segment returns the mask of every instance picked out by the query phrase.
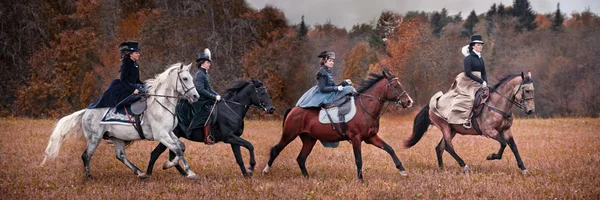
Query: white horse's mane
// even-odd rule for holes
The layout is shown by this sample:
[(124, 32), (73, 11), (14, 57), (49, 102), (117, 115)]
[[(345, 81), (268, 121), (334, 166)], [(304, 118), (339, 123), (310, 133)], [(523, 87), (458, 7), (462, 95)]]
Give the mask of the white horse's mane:
[(177, 63), (170, 65), (165, 71), (155, 76), (154, 79), (150, 79), (146, 80), (146, 84), (149, 86), (154, 85), (158, 83), (162, 83), (165, 82), (168, 78), (170, 73), (174, 71), (183, 64), (181, 63)]

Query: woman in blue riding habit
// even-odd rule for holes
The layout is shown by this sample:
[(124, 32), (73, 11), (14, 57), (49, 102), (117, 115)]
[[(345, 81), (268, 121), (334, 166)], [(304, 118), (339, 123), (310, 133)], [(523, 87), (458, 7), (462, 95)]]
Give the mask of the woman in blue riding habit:
[(341, 84), (335, 84), (333, 74), (330, 68), (333, 68), (335, 60), (335, 53), (331, 52), (323, 51), (318, 56), (320, 59), (320, 66), (319, 70), (316, 75), (316, 77), (318, 84), (307, 91), (298, 101), (296, 105), (303, 108), (314, 107), (321, 107), (322, 105), (331, 103), (341, 98), (346, 95), (356, 92), (355, 88), (352, 86), (352, 82), (348, 79), (344, 80)]
[(122, 64), (119, 70), (120, 74), (120, 78), (112, 81), (101, 97), (88, 106), (88, 108), (116, 107), (118, 105), (126, 105), (138, 99), (136, 98), (131, 98), (140, 93), (140, 91), (143, 87), (143, 83), (140, 79), (140, 72), (138, 63), (140, 56), (139, 42), (135, 41), (128, 41), (120, 43), (119, 47), (121, 54), (121, 58)]

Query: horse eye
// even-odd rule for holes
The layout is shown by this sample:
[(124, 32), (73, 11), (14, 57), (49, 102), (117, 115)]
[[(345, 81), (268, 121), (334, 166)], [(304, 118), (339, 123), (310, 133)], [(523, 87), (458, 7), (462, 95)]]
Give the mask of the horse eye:
[(187, 78), (183, 78), (184, 81), (187, 81), (189, 79)]

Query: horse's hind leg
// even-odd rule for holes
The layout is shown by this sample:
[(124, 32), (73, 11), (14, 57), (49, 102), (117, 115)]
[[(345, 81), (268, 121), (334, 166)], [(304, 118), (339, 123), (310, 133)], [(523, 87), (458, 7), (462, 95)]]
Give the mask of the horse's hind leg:
[(443, 157), (442, 157), (445, 147), (445, 143), (443, 137), (435, 148), (438, 164), (439, 169), (443, 171), (444, 170), (443, 161)]
[(453, 137), (457, 134), (455, 133), (457, 132), (451, 131), (447, 134), (444, 133), (444, 135), (445, 149), (458, 163), (462, 168), (463, 166), (463, 170), (465, 173), (469, 172), (470, 169), (469, 168), (462, 159), (458, 156), (453, 147), (452, 141)]
[(312, 137), (307, 133), (304, 133), (300, 135), (303, 145), (301, 150), (297, 158), (297, 161), (301, 170), (303, 176), (307, 178), (309, 177), (305, 164), (308, 156), (311, 152), (316, 142), (318, 140)]
[(127, 159), (125, 152), (125, 142), (122, 140), (116, 139), (112, 139), (114, 146), (115, 150), (116, 158), (132, 170), (139, 178), (144, 179), (149, 177), (136, 166)]
[(86, 131), (87, 141), (87, 146), (85, 150), (82, 155), (82, 159), (84, 166), (86, 174), (87, 179), (92, 179), (92, 176), (90, 170), (90, 162), (91, 158), (96, 150), (101, 140), (101, 136), (96, 136), (95, 132), (90, 130), (90, 128), (84, 125), (84, 131)]
[(263, 173), (266, 174), (268, 173), (274, 161), (282, 150), (291, 142), (297, 137), (298, 133), (290, 134), (285, 134), (287, 133), (284, 128), (284, 131), (282, 135), (282, 137), (278, 144), (272, 147), (270, 151), (270, 157), (268, 162), (264, 169), (263, 168)]
[(400, 172), (401, 176), (407, 176), (406, 170), (405, 169), (402, 165), (401, 161), (398, 158), (393, 148), (383, 141), (379, 136), (376, 135), (371, 137), (364, 141), (368, 144), (371, 144), (387, 152), (391, 156), (396, 167)]

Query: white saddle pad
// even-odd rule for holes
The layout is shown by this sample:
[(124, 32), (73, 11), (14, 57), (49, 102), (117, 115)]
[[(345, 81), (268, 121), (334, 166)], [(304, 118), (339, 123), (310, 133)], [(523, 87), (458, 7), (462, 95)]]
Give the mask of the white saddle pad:
[[(329, 114), (334, 123), (340, 123), (340, 121), (338, 115), (338, 109), (339, 108), (335, 107), (333, 108), (327, 109), (321, 109), (319, 113), (319, 122), (323, 124), (330, 124), (331, 122), (328, 117), (324, 110), (328, 110), (327, 111)], [(351, 109), (349, 113), (345, 115), (344, 120), (344, 122), (349, 122), (356, 114), (356, 109), (354, 97), (351, 97), (351, 99), (349, 103), (351, 104)]]

